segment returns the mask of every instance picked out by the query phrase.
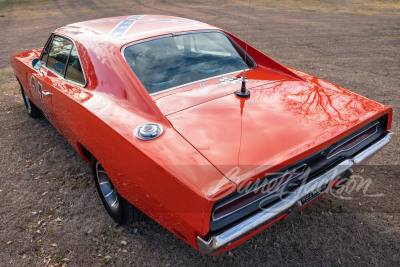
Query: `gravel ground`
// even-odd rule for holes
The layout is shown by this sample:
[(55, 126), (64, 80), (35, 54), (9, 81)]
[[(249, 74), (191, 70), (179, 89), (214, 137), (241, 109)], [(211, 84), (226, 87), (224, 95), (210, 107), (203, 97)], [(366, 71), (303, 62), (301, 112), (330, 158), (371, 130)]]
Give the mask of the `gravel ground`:
[(228, 30), (281, 63), (310, 73), (392, 107), (394, 111), (393, 131), (399, 134), (400, 4), (396, 1), (253, 1), (249, 23), (247, 23), (247, 3), (238, 1), (189, 1), (112, 1), (35, 1), (20, 0), (10, 1), (0, 0), (0, 201), (0, 266), (45, 266), (49, 265), (94, 266), (107, 264), (112, 266), (141, 265), (169, 266), (174, 265), (297, 265), (383, 265), (398, 266), (400, 262), (400, 185), (400, 134), (395, 135), (390, 145), (362, 166), (357, 167), (355, 180), (371, 181), (370, 185), (342, 192), (341, 198), (329, 194), (305, 210), (290, 223), (275, 225), (231, 251), (214, 257), (203, 256), (149, 218), (127, 227), (120, 227), (113, 223), (103, 208), (92, 181), (90, 168), (51, 125), (43, 118), (35, 120), (26, 116), (18, 85), (9, 68), (9, 54), (42, 46), (54, 28), (70, 23), (94, 18), (130, 14), (167, 14), (201, 20)]

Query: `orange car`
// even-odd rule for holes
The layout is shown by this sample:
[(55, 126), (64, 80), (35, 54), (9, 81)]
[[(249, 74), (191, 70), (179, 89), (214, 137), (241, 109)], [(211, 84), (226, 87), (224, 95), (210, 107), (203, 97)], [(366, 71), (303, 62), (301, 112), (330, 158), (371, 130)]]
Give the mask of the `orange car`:
[(127, 224), (139, 219), (143, 212), (202, 253), (217, 254), (236, 246), (267, 227), (305, 207), (333, 187), (342, 186), (351, 174), (351, 167), (373, 154), (390, 141), (392, 109), (318, 78), (279, 64), (249, 45), (227, 32), (205, 23), (177, 17), (148, 15), (135, 15), (94, 20), (71, 24), (57, 29), (53, 32), (44, 47), (13, 55), (11, 61), (15, 75), (18, 80), (28, 114), (32, 117), (45, 116), (92, 167), (97, 189), (108, 213), (120, 224)]

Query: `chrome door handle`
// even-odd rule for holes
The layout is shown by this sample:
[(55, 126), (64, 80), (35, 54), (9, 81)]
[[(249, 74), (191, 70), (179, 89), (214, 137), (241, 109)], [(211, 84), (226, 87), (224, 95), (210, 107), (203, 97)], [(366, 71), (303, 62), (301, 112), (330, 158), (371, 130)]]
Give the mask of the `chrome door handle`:
[(53, 94), (48, 91), (42, 91), (42, 94), (45, 96), (49, 97), (53, 95)]

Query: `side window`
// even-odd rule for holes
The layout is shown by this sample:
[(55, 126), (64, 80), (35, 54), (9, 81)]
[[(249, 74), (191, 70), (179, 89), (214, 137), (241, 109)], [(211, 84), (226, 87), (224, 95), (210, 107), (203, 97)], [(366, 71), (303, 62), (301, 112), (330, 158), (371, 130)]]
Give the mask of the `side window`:
[(46, 43), (45, 47), (43, 49), (41, 57), (41, 60), (43, 64), (46, 64), (48, 56), (48, 52), (49, 52), (52, 41), (53, 36), (52, 34)]
[(48, 67), (54, 70), (63, 76), (65, 68), (73, 43), (69, 40), (59, 36), (54, 36), (51, 48), (48, 55), (47, 64)]
[(75, 46), (73, 46), (69, 58), (66, 71), (65, 78), (70, 80), (84, 85), (85, 84), (85, 80), (82, 69), (79, 59), (78, 53)]

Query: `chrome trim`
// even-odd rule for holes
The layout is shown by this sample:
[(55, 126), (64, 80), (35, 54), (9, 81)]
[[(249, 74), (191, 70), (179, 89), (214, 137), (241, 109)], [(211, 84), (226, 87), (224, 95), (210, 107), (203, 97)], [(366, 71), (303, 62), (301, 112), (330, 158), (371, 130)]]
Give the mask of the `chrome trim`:
[(53, 96), (53, 94), (47, 91), (43, 91), (42, 89), (42, 95), (45, 96), (50, 97), (52, 94)]
[(390, 142), (391, 138), (391, 135), (393, 135), (393, 132), (387, 131), (387, 132), (384, 137), (370, 146), (366, 149), (362, 151), (355, 156), (352, 159), (355, 164), (358, 164), (365, 160), (381, 149)]
[(66, 82), (76, 85), (82, 88), (85, 88), (87, 84), (87, 81), (85, 85), (84, 85), (80, 83), (78, 83), (66, 78), (56, 72), (52, 69), (44, 65), (42, 67), (46, 69), (49, 73), (50, 72), (59, 78), (65, 81)]
[(352, 149), (376, 133), (377, 133), (379, 124), (381, 122), (376, 122), (376, 123), (349, 139), (336, 146), (332, 149), (330, 150), (331, 152), (338, 148), (347, 142), (348, 142), (359, 136), (368, 130), (375, 126), (375, 132), (365, 138), (356, 144), (351, 147), (347, 149), (341, 150), (332, 155), (328, 156), (327, 159), (329, 159), (339, 154), (340, 153), (351, 150)]
[[(238, 71), (231, 72), (229, 73), (223, 74), (200, 80), (195, 81), (177, 86), (160, 91), (153, 93), (149, 94), (150, 96), (154, 96), (170, 91), (194, 84), (203, 82), (208, 80), (215, 79), (220, 77), (227, 76), (235, 74), (242, 73), (243, 71), (244, 70), (240, 70)], [(251, 69), (246, 69), (246, 71), (250, 70)], [(239, 78), (241, 78), (240, 76)]]
[(48, 112), (46, 106), (44, 102), (43, 95), (43, 90), (42, 85), (40, 81), (37, 81), (37, 90), (39, 94), (40, 98), (40, 102), (42, 107), (42, 110), (47, 120), (48, 119), (51, 123), (51, 120), (48, 114)]
[[(154, 123), (147, 123), (139, 126), (134, 130), (134, 134), (136, 138), (146, 141), (154, 139), (160, 136), (163, 132), (163, 128), (160, 124)], [(141, 133), (141, 129), (146, 126), (155, 126), (156, 130), (155, 134), (150, 136), (143, 136)]]
[[(199, 33), (216, 32), (220, 33), (224, 35), (239, 48), (254, 65), (252, 69), (254, 69), (258, 66), (256, 61), (235, 41), (229, 35), (224, 32), (220, 30), (197, 30), (191, 31), (174, 33), (170, 33), (156, 37), (152, 37), (129, 43), (124, 45), (121, 49), (121, 55), (127, 64), (126, 58), (125, 60), (124, 52), (127, 47), (141, 43), (164, 38), (177, 36), (181, 35)], [(241, 73), (243, 70), (233, 72), (215, 76), (195, 81), (177, 86), (160, 91), (153, 93), (149, 93), (150, 96), (154, 96), (163, 93), (183, 87), (193, 84), (201, 82), (236, 73)], [(128, 65), (136, 77), (137, 77), (133, 70)], [(250, 70), (249, 68), (245, 68), (246, 71)]]
[(344, 160), (323, 174), (309, 182), (301, 186), (295, 190), (289, 195), (277, 203), (268, 208), (241, 222), (228, 229), (223, 232), (205, 239), (197, 235), (197, 241), (199, 252), (210, 255), (230, 245), (260, 228), (272, 222), (287, 213), (290, 213), (292, 208), (296, 209), (297, 202), (305, 196), (317, 190), (321, 187), (337, 179), (337, 177), (344, 173), (355, 164), (358, 164), (385, 146), (390, 140), (392, 133), (388, 131), (381, 138), (353, 157), (353, 158)]
[(51, 45), (54, 37), (54, 33), (52, 32), (50, 36), (46, 42), (39, 56), (39, 60), (43, 63), (44, 63), (44, 66), (47, 62), (47, 58), (46, 57), (46, 62), (44, 62), (42, 61), (43, 53), (44, 49), (48, 46), (46, 45), (49, 45), (49, 50), (51, 49)]
[(169, 34), (161, 35), (162, 36), (151, 37), (144, 39), (132, 42), (129, 43), (124, 45), (121, 49), (121, 54), (124, 59), (125, 60), (126, 60), (124, 56), (124, 51), (127, 47), (149, 41), (160, 39), (168, 37), (172, 37), (173, 36), (170, 32)]

